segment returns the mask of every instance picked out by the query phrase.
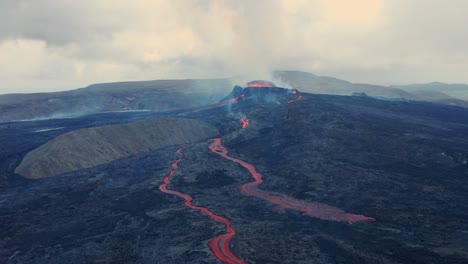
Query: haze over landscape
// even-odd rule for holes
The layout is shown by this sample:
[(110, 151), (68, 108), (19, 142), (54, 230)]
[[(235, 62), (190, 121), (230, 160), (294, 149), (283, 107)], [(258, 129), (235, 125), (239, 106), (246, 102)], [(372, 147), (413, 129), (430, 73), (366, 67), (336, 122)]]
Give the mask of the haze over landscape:
[(14, 0), (1, 0), (0, 5), (0, 65), (4, 66), (0, 72), (0, 93), (46, 92), (79, 88), (93, 83), (138, 80), (228, 77), (241, 75), (246, 79), (268, 79), (270, 70), (301, 70), (340, 78), (355, 82), (389, 85), (433, 82), (468, 83), (468, 66), (467, 62), (468, 28), (461, 25), (468, 24), (468, 18), (464, 12), (468, 7), (468, 1), (416, 0), (412, 1), (394, 0), (359, 0), (353, 1), (327, 0), (271, 0), (239, 1), (217, 0), (183, 1), (143, 0), (137, 2), (123, 0), (71, 1), (46, 0), (42, 1)]

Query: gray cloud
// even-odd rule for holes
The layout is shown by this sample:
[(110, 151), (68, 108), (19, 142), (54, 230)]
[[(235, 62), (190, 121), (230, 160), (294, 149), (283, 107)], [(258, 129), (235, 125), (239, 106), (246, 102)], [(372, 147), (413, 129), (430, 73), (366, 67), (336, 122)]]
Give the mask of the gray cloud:
[(248, 78), (267, 78), (271, 69), (292, 69), (310, 71), (318, 74), (331, 75), (353, 81), (386, 84), (437, 81), (468, 83), (468, 50), (468, 17), (463, 13), (468, 7), (468, 2), (463, 0), (444, 1), (440, 0), (363, 0), (349, 1), (327, 0), (264, 0), (250, 1), (220, 0), (168, 1), (142, 0), (138, 1), (118, 0), (76, 1), (66, 0), (0, 0), (0, 64), (3, 68), (0, 72), (0, 93), (71, 89), (96, 82), (169, 78), (199, 78), (244, 75)]
[(4, 23), (0, 23), (0, 38), (4, 39), (19, 38), (42, 40), (46, 41), (50, 45), (63, 45), (75, 42), (87, 41), (91, 39), (103, 39), (111, 36), (112, 32), (118, 27), (119, 22), (114, 19), (109, 19), (113, 14), (101, 13), (98, 5), (96, 9), (92, 4), (84, 4), (79, 1), (65, 0), (43, 0), (39, 1), (29, 0), (2, 0), (0, 7), (0, 14)]

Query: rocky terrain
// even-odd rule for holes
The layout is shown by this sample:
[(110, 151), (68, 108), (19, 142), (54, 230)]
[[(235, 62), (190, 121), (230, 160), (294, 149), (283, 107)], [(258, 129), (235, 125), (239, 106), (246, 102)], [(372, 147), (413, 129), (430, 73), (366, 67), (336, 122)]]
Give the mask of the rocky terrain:
[[(466, 263), (468, 259), (468, 137), (468, 112), (465, 108), (410, 101), (385, 101), (366, 96), (337, 96), (278, 91), (277, 100), (257, 98), (273, 92), (248, 93), (242, 89), (233, 92), (228, 104), (220, 104), (198, 109), (161, 113), (111, 113), (68, 119), (0, 124), (0, 139), (4, 145), (0, 152), (0, 165), (2, 177), (0, 197), (0, 263), (222, 263), (210, 246), (210, 241), (226, 233), (226, 227), (202, 212), (186, 206), (182, 197), (161, 192), (159, 188), (174, 171), (168, 189), (192, 196), (192, 205), (206, 208), (230, 221), (235, 233), (228, 249), (246, 263)], [(212, 151), (213, 138), (187, 144), (185, 150), (180, 150), (181, 144), (151, 150), (94, 167), (36, 180), (25, 179), (13, 172), (27, 153), (65, 133), (82, 128), (152, 119), (164, 116), (194, 119), (209, 123), (219, 131), (222, 143), (232, 157), (254, 166), (264, 179), (258, 189), (284, 203), (277, 203), (244, 193), (241, 186), (254, 181), (253, 176), (245, 167)], [(307, 206), (312, 204), (327, 210), (331, 207), (353, 214), (366, 216), (375, 220), (350, 223), (302, 212), (293, 206), (299, 202)], [(244, 129), (242, 119), (249, 121)]]
[(146, 151), (153, 150), (171, 145), (191, 143), (202, 139), (211, 138), (218, 135), (218, 130), (209, 124), (197, 120), (180, 118), (161, 118), (116, 125), (112, 125), (81, 129), (63, 134), (28, 153), (14, 172), (28, 178), (41, 178), (59, 175), (68, 172), (88, 168), (107, 163), (120, 158), (137, 154)]

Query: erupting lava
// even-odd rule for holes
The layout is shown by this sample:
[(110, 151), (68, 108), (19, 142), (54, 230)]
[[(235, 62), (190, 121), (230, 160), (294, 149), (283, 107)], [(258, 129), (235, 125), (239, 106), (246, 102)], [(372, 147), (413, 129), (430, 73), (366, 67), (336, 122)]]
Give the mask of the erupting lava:
[(240, 120), (242, 123), (242, 128), (245, 128), (249, 126), (249, 120), (242, 118)]
[[(303, 212), (310, 216), (324, 220), (353, 223), (364, 221), (371, 221), (375, 220), (374, 218), (355, 214), (348, 213), (341, 209), (321, 203), (301, 200), (280, 193), (268, 192), (258, 188), (263, 182), (263, 175), (256, 170), (255, 166), (239, 159), (229, 156), (228, 150), (223, 146), (221, 138), (216, 138), (209, 147), (212, 152), (217, 154), (230, 161), (237, 163), (249, 171), (254, 181), (243, 184), (240, 188), (241, 192), (247, 195), (257, 197), (279, 206), (283, 210), (293, 210)], [(184, 205), (192, 209), (202, 212), (217, 222), (226, 226), (227, 233), (221, 235), (216, 237), (209, 242), (209, 247), (218, 259), (229, 264), (245, 264), (245, 262), (230, 251), (230, 243), (236, 232), (232, 226), (232, 222), (227, 218), (216, 214), (209, 209), (205, 207), (193, 205), (193, 197), (187, 194), (178, 191), (167, 189), (179, 166), (179, 162), (183, 159), (179, 158), (172, 163), (172, 168), (168, 175), (164, 177), (164, 181), (159, 187), (160, 191), (169, 194), (177, 196), (185, 200)], [(246, 88), (275, 88), (274, 84), (266, 81), (253, 81), (248, 83)], [(294, 103), (304, 98), (297, 89), (292, 89), (292, 94), (298, 96), (296, 99), (289, 100), (288, 103)], [(245, 88), (242, 93), (236, 93), (237, 96), (230, 100), (235, 103), (246, 97)], [(239, 119), (242, 124), (242, 128), (249, 127), (249, 120), (243, 117)], [(177, 149), (176, 153), (181, 155), (186, 146)], [(224, 105), (230, 102), (226, 100), (216, 106)], [(257, 92), (270, 92), (266, 90), (254, 90)], [(284, 88), (276, 88), (288, 91), (282, 95), (291, 93)], [(257, 107), (256, 111), (262, 110), (262, 107)]]
[(253, 83), (255, 84), (250, 84), (246, 87), (253, 88), (271, 88), (272, 86), (267, 84), (259, 83)]
[[(236, 233), (233, 227), (231, 222), (228, 218), (218, 215), (214, 213), (206, 207), (198, 206), (192, 204), (193, 198), (192, 196), (177, 191), (171, 190), (167, 188), (170, 183), (172, 178), (179, 167), (179, 163), (183, 158), (179, 158), (172, 163), (172, 168), (170, 172), (164, 179), (164, 183), (159, 186), (160, 191), (169, 194), (175, 195), (185, 200), (184, 205), (192, 209), (200, 211), (208, 216), (217, 222), (226, 225), (227, 233), (219, 236), (210, 241), (209, 245), (211, 249), (217, 258), (222, 261), (231, 264), (245, 264), (245, 262), (233, 254), (230, 249), (230, 242)], [(175, 153), (181, 154), (185, 147), (185, 146), (178, 149)]]
[(221, 138), (216, 138), (209, 147), (212, 152), (218, 154), (224, 158), (239, 164), (243, 167), (247, 169), (254, 179), (255, 181), (244, 184), (241, 186), (241, 190), (244, 194), (257, 197), (266, 200), (279, 206), (284, 209), (288, 209), (292, 210), (301, 211), (309, 215), (323, 220), (327, 220), (353, 223), (363, 221), (367, 221), (376, 220), (373, 218), (354, 214), (346, 213), (344, 210), (321, 203), (299, 200), (283, 194), (270, 193), (259, 189), (257, 187), (263, 183), (263, 175), (256, 170), (255, 166), (239, 159), (234, 158), (228, 155), (228, 150), (222, 145)]
[(270, 88), (274, 87), (274, 84), (270, 82), (266, 81), (259, 80), (255, 81), (252, 81), (247, 83), (247, 87), (250, 88)]

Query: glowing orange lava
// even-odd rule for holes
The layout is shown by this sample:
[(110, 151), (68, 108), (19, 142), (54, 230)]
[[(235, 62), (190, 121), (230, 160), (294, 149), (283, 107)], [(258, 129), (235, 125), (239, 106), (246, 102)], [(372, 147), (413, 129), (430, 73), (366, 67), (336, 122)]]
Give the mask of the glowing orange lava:
[(246, 162), (228, 155), (228, 150), (222, 145), (221, 138), (216, 138), (209, 147), (212, 152), (218, 154), (224, 158), (237, 163), (249, 171), (255, 181), (241, 185), (241, 192), (247, 195), (257, 197), (263, 199), (279, 206), (283, 209), (287, 209), (304, 212), (310, 216), (324, 220), (354, 223), (362, 221), (371, 221), (375, 220), (374, 218), (361, 215), (346, 213), (344, 210), (321, 203), (300, 200), (286, 195), (264, 191), (258, 188), (263, 182), (263, 175), (256, 170), (255, 166)]
[(182, 154), (182, 151), (187, 147), (183, 146), (179, 148), (176, 152), (178, 154)]
[(253, 88), (272, 88), (273, 86), (269, 84), (265, 83), (252, 83), (250, 84), (246, 87)]
[(242, 118), (240, 120), (242, 123), (242, 128), (245, 128), (249, 126), (249, 120)]
[[(217, 222), (226, 225), (227, 233), (219, 236), (210, 241), (209, 245), (211, 249), (217, 258), (222, 261), (231, 264), (245, 264), (245, 262), (233, 254), (230, 249), (230, 242), (236, 233), (232, 225), (231, 221), (227, 218), (216, 214), (207, 208), (206, 207), (198, 206), (192, 204), (193, 200), (192, 196), (173, 190), (168, 189), (168, 185), (169, 185), (176, 171), (179, 167), (179, 163), (183, 158), (179, 158), (172, 163), (172, 168), (169, 174), (164, 178), (164, 182), (159, 187), (160, 191), (169, 194), (175, 195), (185, 200), (184, 205), (192, 209), (197, 210), (207, 215), (211, 218)], [(180, 155), (185, 148), (185, 147), (184, 145), (175, 152)]]

